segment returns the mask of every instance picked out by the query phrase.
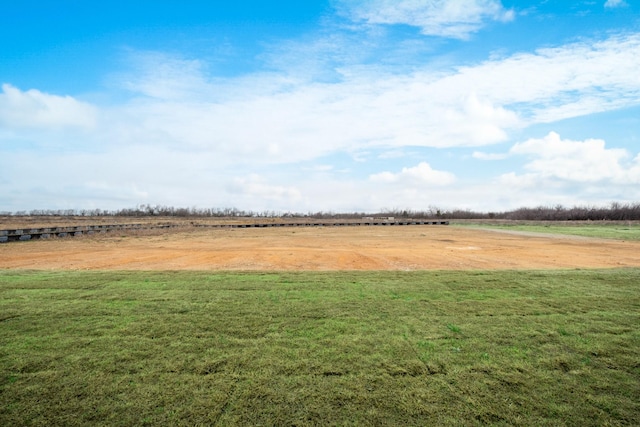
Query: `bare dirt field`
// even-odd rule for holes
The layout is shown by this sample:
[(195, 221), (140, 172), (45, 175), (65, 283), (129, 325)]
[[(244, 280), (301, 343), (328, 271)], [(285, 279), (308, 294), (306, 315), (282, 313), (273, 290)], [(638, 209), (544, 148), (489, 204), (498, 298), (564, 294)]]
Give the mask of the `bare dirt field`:
[(126, 234), (115, 232), (98, 235), (0, 244), (0, 269), (127, 270), (248, 270), (270, 271), (285, 270), (406, 270), (437, 269), (528, 269), (640, 267), (640, 242), (585, 238), (566, 236), (509, 233), (460, 227), (427, 225), (394, 227), (310, 227), (243, 229), (215, 229), (187, 228)]

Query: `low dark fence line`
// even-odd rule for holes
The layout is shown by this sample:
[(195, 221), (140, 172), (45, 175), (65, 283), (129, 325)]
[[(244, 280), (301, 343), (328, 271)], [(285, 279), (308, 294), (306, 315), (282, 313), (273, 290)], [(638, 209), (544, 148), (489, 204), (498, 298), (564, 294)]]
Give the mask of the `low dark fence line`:
[(153, 225), (143, 224), (113, 224), (109, 225), (93, 225), (73, 226), (55, 227), (14, 229), (0, 230), (0, 243), (19, 241), (25, 241), (35, 239), (44, 239), (52, 237), (64, 237), (88, 235), (113, 231), (118, 230), (139, 230), (153, 228), (167, 228), (175, 226), (170, 224), (157, 224)]
[[(160, 229), (183, 227), (185, 224), (114, 224), (112, 225), (97, 225), (41, 228), (0, 230), (0, 243), (20, 241), (26, 241), (34, 239), (45, 239), (53, 237), (66, 237), (88, 235), (96, 233), (102, 233), (120, 230), (137, 230)], [(217, 224), (190, 224), (190, 226), (204, 228), (261, 228), (284, 227), (342, 227), (365, 226), (398, 226), (421, 225), (449, 225), (448, 221), (401, 220), (403, 221), (382, 220), (380, 221), (360, 221), (338, 222), (302, 222), (274, 223), (261, 222), (257, 223)]]
[(259, 223), (237, 224), (194, 224), (195, 227), (214, 228), (259, 228), (282, 227), (337, 227), (360, 226), (397, 226), (420, 225), (448, 225), (450, 221), (416, 221), (382, 221), (340, 222), (314, 222), (296, 223)]

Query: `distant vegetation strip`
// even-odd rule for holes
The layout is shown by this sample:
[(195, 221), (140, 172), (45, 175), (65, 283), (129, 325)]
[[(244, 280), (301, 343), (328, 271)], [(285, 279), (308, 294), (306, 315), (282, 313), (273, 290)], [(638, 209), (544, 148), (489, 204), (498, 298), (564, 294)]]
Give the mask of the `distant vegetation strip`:
[(637, 382), (640, 377), (640, 294), (640, 269), (558, 271), (209, 273), (205, 272), (0, 272), (0, 425), (470, 425), (635, 425), (640, 417)]
[(67, 209), (63, 210), (41, 209), (12, 212), (0, 212), (0, 217), (23, 216), (39, 217), (56, 216), (108, 217), (112, 216), (135, 217), (177, 217), (182, 218), (205, 217), (231, 218), (235, 217), (290, 218), (343, 219), (354, 219), (371, 216), (392, 216), (398, 218), (437, 219), (473, 219), (551, 221), (629, 221), (640, 220), (640, 202), (630, 203), (613, 202), (608, 206), (581, 206), (567, 207), (560, 205), (550, 206), (524, 207), (513, 210), (481, 212), (458, 209), (443, 209), (431, 206), (423, 210), (407, 209), (386, 209), (380, 212), (338, 212), (324, 211), (310, 212), (256, 211), (231, 208), (190, 208), (145, 204), (141, 204), (134, 208), (127, 208), (116, 210), (90, 209)]

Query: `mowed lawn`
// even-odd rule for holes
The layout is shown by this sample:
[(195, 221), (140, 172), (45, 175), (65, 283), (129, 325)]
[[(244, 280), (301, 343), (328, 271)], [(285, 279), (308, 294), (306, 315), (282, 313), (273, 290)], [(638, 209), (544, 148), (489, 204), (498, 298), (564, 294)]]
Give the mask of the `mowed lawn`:
[(640, 414), (640, 269), (610, 270), (433, 272), (229, 273), (179, 272), (0, 272), (0, 426), (26, 425), (59, 426), (90, 425), (484, 425), (637, 425)]
[(557, 224), (550, 220), (546, 225), (541, 221), (531, 221), (515, 222), (512, 224), (496, 224), (469, 221), (465, 223), (457, 223), (456, 226), (466, 226), (505, 230), (508, 231), (517, 231), (532, 232), (550, 234), (559, 234), (620, 240), (636, 241), (640, 239), (640, 222), (635, 221), (625, 224), (606, 222), (599, 223), (594, 221), (590, 222), (584, 221), (579, 221), (572, 224)]

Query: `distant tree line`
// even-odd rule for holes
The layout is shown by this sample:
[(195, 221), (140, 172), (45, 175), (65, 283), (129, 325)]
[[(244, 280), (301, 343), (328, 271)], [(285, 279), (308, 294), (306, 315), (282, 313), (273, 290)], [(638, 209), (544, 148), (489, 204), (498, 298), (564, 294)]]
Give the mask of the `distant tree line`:
[(583, 206), (565, 207), (561, 205), (551, 206), (540, 206), (532, 208), (524, 207), (513, 210), (500, 212), (477, 212), (469, 210), (441, 210), (437, 208), (430, 208), (427, 212), (406, 211), (396, 210), (387, 212), (389, 216), (419, 218), (468, 219), (522, 220), (531, 221), (621, 221), (640, 220), (640, 203), (622, 203), (614, 202), (607, 206)]
[[(501, 214), (502, 218), (512, 220), (571, 221), (590, 221), (608, 220), (617, 221), (640, 220), (640, 203), (630, 204), (617, 203), (612, 203), (607, 207), (578, 207), (566, 208), (560, 205), (553, 207), (522, 208)], [(498, 214), (494, 217), (498, 218)]]
[(458, 209), (448, 210), (431, 207), (425, 210), (387, 209), (380, 212), (358, 212), (340, 213), (320, 211), (304, 213), (269, 211), (254, 212), (232, 208), (190, 208), (143, 204), (136, 207), (113, 210), (92, 209), (38, 210), (10, 212), (0, 212), (1, 216), (50, 216), (121, 217), (151, 217), (208, 218), (260, 217), (265, 218), (288, 217), (304, 217), (322, 219), (358, 219), (364, 217), (385, 217), (427, 219), (483, 219), (545, 221), (595, 221), (610, 220), (617, 221), (640, 220), (640, 203), (622, 203), (614, 202), (605, 207), (589, 206), (565, 207), (561, 205), (551, 206), (542, 206), (531, 208), (525, 207), (503, 212), (479, 212)]

